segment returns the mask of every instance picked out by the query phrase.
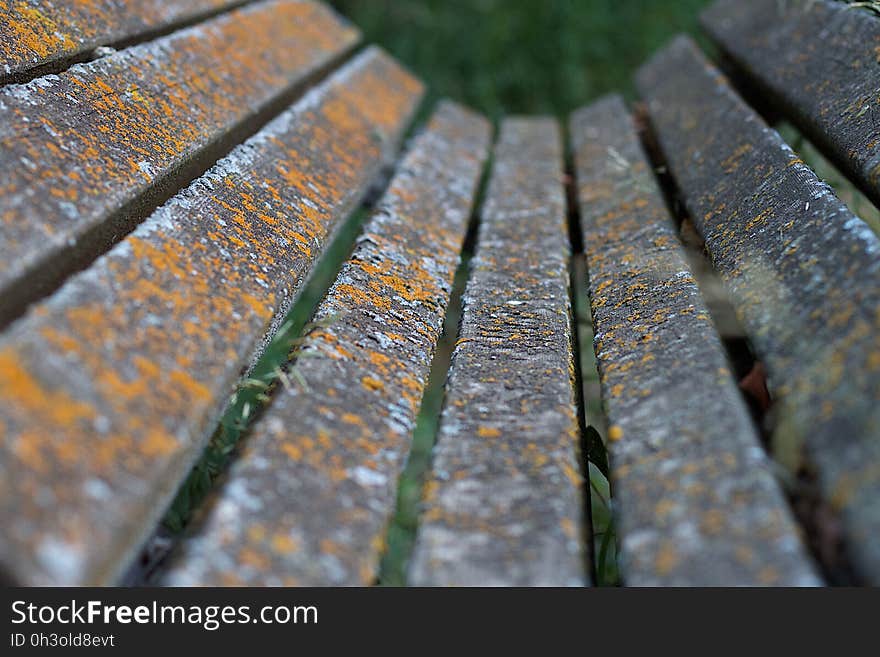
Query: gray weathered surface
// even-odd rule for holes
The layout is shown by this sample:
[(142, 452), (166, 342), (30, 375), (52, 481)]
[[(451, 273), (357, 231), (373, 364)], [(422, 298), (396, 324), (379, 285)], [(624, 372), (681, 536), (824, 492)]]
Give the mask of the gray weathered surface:
[(68, 60), (100, 46), (116, 43), (173, 26), (222, 9), (242, 4), (242, 0), (66, 0), (61, 2), (50, 0), (0, 0), (0, 82), (53, 62)]
[(623, 581), (627, 585), (719, 586), (744, 585), (803, 585), (819, 583), (741, 396), (729, 370), (725, 354), (690, 268), (623, 100), (614, 95), (573, 114), (571, 128), (595, 333), (595, 348), (610, 429), (608, 437), (618, 534), (621, 540)]
[(0, 339), (0, 562), (8, 575), (25, 584), (111, 583), (157, 520), (203, 447), (232, 388), (263, 339), (285, 313), (337, 224), (354, 208), (401, 135), (421, 93), (421, 85), (381, 52), (371, 48), (331, 77), (156, 212), (121, 243), (14, 324)]
[(568, 268), (569, 257), (560, 132), (551, 119), (511, 119), (503, 122), (480, 228), (478, 245), (464, 299), (464, 314), (447, 387), (447, 397), (434, 454), (433, 471), (425, 488), (424, 510), (409, 574), (414, 585), (582, 585), (588, 580), (585, 571), (582, 480), (576, 457), (578, 426), (575, 402)]
[(273, 110), (313, 74), (325, 68), (357, 43), (358, 32), (320, 4), (287, 0), (270, 0), (237, 10), (200, 25), (87, 64), (75, 65), (63, 74), (43, 77), (24, 85), (10, 85), (0, 89), (0, 324), (19, 314), (27, 302), (52, 289), (67, 274), (90, 261), (131, 228), (151, 205), (175, 192), (174, 184), (202, 171), (246, 132), (247, 122)]
[(208, 517), (185, 546), (167, 581), (173, 584), (272, 585), (368, 585), (376, 579), (387, 524), (394, 510), (398, 477), (404, 465), (433, 354), (442, 327), (479, 177), (489, 150), (490, 126), (484, 119), (448, 102), (439, 108), (402, 163), (376, 213), (368, 221), (354, 251), (316, 314), (318, 320), (331, 318), (328, 325), (309, 334), (296, 366), (308, 389), (297, 385), (279, 392), (251, 435)]
[(840, 168), (851, 176), (876, 203), (880, 203), (880, 18), (836, 1), (820, 0), (719, 0), (702, 15), (703, 25), (727, 54), (780, 103), (809, 137), (832, 157)]
[(726, 283), (739, 316), (769, 372), (770, 383), (776, 395), (781, 423), (774, 437), (774, 448), (780, 452), (800, 452), (802, 444), (818, 472), (819, 483), (828, 500), (840, 514), (853, 563), (868, 580), (880, 582), (880, 467), (880, 239), (838, 199), (762, 120), (734, 93), (723, 76), (702, 55), (690, 40), (682, 36), (645, 66), (637, 76), (639, 90), (646, 100), (659, 141), (685, 198), (690, 215), (704, 239), (715, 266)]

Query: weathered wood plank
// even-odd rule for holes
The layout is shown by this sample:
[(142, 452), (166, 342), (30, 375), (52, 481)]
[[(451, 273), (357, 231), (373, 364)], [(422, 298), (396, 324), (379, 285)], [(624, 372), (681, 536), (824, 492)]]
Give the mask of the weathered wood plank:
[(702, 15), (703, 25), (725, 52), (789, 113), (802, 130), (834, 160), (876, 203), (880, 204), (880, 76), (880, 19), (865, 11), (858, 11), (839, 1), (819, 0), (719, 0)]
[(691, 271), (623, 100), (613, 95), (573, 114), (571, 127), (595, 336), (594, 343), (610, 430), (608, 438), (624, 583), (631, 585), (705, 586), (710, 585), (802, 585), (819, 583), (731, 372), (724, 351)]
[(155, 205), (177, 191), (176, 185), (203, 171), (247, 133), (248, 122), (280, 111), (290, 100), (291, 93), (353, 46), (358, 33), (324, 7), (310, 2), (271, 0), (223, 15), (209, 22), (87, 64), (74, 66), (62, 75), (39, 78), (26, 85), (11, 85), (0, 89), (0, 325), (19, 314), (28, 302), (51, 290), (69, 273), (87, 264), (127, 231)]
[(159, 516), (200, 452), (242, 370), (289, 307), (336, 225), (355, 207), (398, 140), (421, 94), (421, 85), (380, 51), (370, 49), (340, 70), (156, 212), (121, 243), (14, 324), (0, 340), (0, 516), (4, 529), (0, 538), (0, 562), (9, 575), (26, 584), (75, 584), (112, 582)]
[(447, 396), (434, 454), (433, 471), (425, 488), (424, 510), (410, 570), (411, 582), (417, 585), (582, 585), (588, 580), (585, 571), (582, 477), (576, 459), (578, 427), (574, 381), (568, 263), (569, 254), (560, 131), (551, 119), (511, 119), (503, 122), (479, 232), (478, 247), (465, 293), (462, 323), (447, 387)]
[(54, 62), (65, 61), (83, 54), (99, 46), (113, 44), (172, 27), (227, 8), (242, 4), (242, 0), (70, 0), (62, 2), (46, 0), (0, 0), (0, 82)]
[(274, 585), (365, 585), (375, 581), (387, 524), (394, 509), (398, 476), (404, 464), (433, 353), (441, 329), (481, 170), (488, 154), (490, 125), (483, 119), (451, 103), (443, 103), (415, 142), (315, 317), (330, 324), (309, 334), (296, 366), (308, 387), (281, 388), (245, 446), (207, 519), (186, 546), (167, 580), (173, 584)]
[(828, 501), (839, 511), (853, 562), (866, 578), (880, 583), (880, 475), (880, 241), (745, 103), (689, 39), (681, 37), (638, 72), (638, 88), (646, 100), (661, 145), (684, 196), (689, 211), (731, 296), (741, 320), (767, 368), (777, 401), (781, 423), (773, 439), (778, 453), (800, 453), (802, 445), (818, 472), (819, 482)]

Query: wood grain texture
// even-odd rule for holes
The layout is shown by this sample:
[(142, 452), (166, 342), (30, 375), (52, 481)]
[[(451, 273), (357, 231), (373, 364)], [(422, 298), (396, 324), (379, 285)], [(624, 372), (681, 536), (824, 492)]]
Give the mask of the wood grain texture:
[(488, 154), (490, 127), (486, 120), (454, 104), (443, 103), (413, 143), (373, 216), (369, 219), (350, 259), (345, 263), (315, 317), (326, 326), (310, 332), (295, 364), (304, 384), (281, 389), (260, 420), (207, 517), (187, 542), (167, 581), (181, 585), (370, 585), (376, 578), (387, 525), (394, 510), (399, 474), (404, 466), (435, 347), (440, 334), (481, 171)]
[(825, 498), (839, 514), (853, 563), (865, 579), (880, 583), (880, 445), (880, 239), (836, 197), (764, 121), (739, 98), (719, 71), (708, 62), (691, 40), (681, 36), (638, 72), (637, 85), (647, 104), (661, 147), (684, 197), (690, 215), (701, 234), (715, 266), (727, 286), (740, 319), (769, 373), (779, 424), (773, 437), (774, 451), (792, 460), (804, 453), (816, 473)]
[(0, 89), (0, 324), (21, 313), (28, 302), (54, 288), (66, 275), (84, 266), (133, 228), (156, 204), (176, 192), (180, 184), (199, 174), (248, 134), (248, 122), (284, 108), (293, 92), (351, 48), (359, 38), (357, 32), (324, 7), (310, 2), (271, 0), (237, 10), (200, 25), (87, 64), (74, 66), (63, 74), (43, 77), (24, 85), (10, 85)]
[(477, 247), (465, 293), (462, 322), (448, 380), (446, 400), (433, 457), (432, 473), (426, 483), (419, 532), (409, 572), (414, 585), (584, 585), (588, 579), (584, 552), (583, 481), (577, 459), (578, 430), (569, 290), (569, 254), (561, 134), (556, 121), (544, 118), (504, 120), (495, 152), (494, 166), (482, 214)]
[(729, 367), (726, 356), (687, 260), (623, 99), (614, 95), (577, 111), (570, 121), (595, 335), (594, 344), (609, 425), (608, 444), (624, 584), (638, 586), (713, 586), (811, 585), (819, 582)]
[(704, 12), (701, 22), (717, 43), (795, 122), (819, 146), (879, 205), (880, 201), (880, 49), (880, 17), (837, 1), (819, 0), (720, 0)]
[(4, 528), (0, 542), (0, 562), (8, 575), (25, 584), (101, 584), (113, 582), (160, 516), (202, 449), (236, 383), (291, 304), (337, 225), (354, 209), (388, 156), (392, 154), (422, 92), (421, 84), (380, 51), (370, 48), (310, 93), (161, 208), (117, 246), (10, 327), (0, 339), (0, 514)]
[(60, 64), (96, 48), (140, 37), (228, 8), (243, 4), (242, 0), (63, 0), (0, 0), (0, 83), (56, 62)]

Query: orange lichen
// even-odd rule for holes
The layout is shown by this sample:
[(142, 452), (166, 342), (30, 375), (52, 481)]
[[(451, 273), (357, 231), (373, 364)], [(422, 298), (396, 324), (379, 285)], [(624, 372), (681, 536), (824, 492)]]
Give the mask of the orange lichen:
[(672, 545), (665, 543), (660, 547), (655, 559), (655, 568), (658, 575), (665, 576), (670, 574), (679, 564), (679, 558), (676, 550)]
[(271, 544), (274, 551), (283, 554), (288, 554), (296, 551), (299, 547), (297, 541), (296, 541), (288, 535), (275, 533), (272, 538)]
[(94, 420), (95, 410), (86, 403), (76, 400), (64, 389), (53, 390), (42, 382), (36, 380), (12, 349), (7, 348), (0, 351), (0, 395), (9, 405), (8, 409), (16, 416), (21, 415), (21, 420), (25, 420), (29, 417), (37, 418), (48, 423), (55, 431), (68, 430), (77, 422), (84, 420)]
[[(312, 249), (323, 247), (352, 194), (365, 187), (383, 151), (359, 108), (380, 97), (389, 138), (399, 132), (415, 100), (397, 87), (408, 75), (376, 54), (360, 62), (343, 81), (326, 84), (317, 102), (279, 138), (265, 140), (254, 152), (247, 172), (237, 171), (212, 182), (212, 193), (186, 197), (186, 212), (173, 203), (93, 266), (91, 279), (71, 284), (85, 292), (39, 304), (26, 320), (32, 327), (11, 337), (13, 346), (0, 353), (0, 395), (10, 406), (0, 418), (0, 434), (20, 466), (7, 488), (35, 520), (34, 541), (60, 533), (72, 544), (109, 546), (96, 551), (80, 576), (91, 581), (111, 567), (118, 548), (137, 538), (159, 491), (201, 445), (207, 421), (227, 394), (254, 345), (292, 289), (297, 290), (313, 262)], [(322, 432), (278, 443), (291, 459), (325, 465), (333, 482), (345, 481), (350, 469), (338, 458), (321, 459), (336, 443), (336, 437)], [(102, 116), (114, 116), (125, 102), (124, 93), (108, 92), (96, 84), (88, 92), (106, 94), (95, 102)], [(351, 105), (344, 125), (334, 126), (324, 111), (331, 102)], [(51, 512), (35, 508), (39, 487), (50, 487), (57, 503)], [(103, 501), (86, 498), (86, 483), (95, 480), (114, 494)], [(281, 163), (296, 174), (298, 188), (289, 190), (274, 169)], [(28, 366), (26, 352), (37, 339), (42, 357)], [(243, 561), (254, 567), (265, 567), (257, 552), (240, 554)], [(81, 178), (97, 175), (97, 163), (88, 162)], [(60, 369), (56, 382), (45, 362)], [(94, 141), (96, 160), (104, 143)], [(295, 235), (308, 237), (310, 249)], [(309, 3), (285, 3), (308, 8)], [(291, 155), (295, 143), (302, 152)]]
[(285, 442), (287, 443), (282, 444), (280, 448), (287, 456), (296, 461), (300, 460), (302, 458), (303, 454), (301, 447), (294, 443), (290, 442)]
[[(38, 9), (31, 6), (26, 2), (19, 0), (10, 7), (4, 2), (1, 7), (5, 14), (0, 24), (5, 27), (2, 46), (3, 60), (15, 63), (32, 60), (37, 56), (37, 61), (44, 60), (50, 55), (74, 51), (78, 45), (71, 36), (60, 29), (55, 20)], [(5, 42), (8, 34), (9, 42)], [(50, 4), (47, 9), (52, 9)]]
[[(84, 217), (96, 215), (99, 219), (116, 208), (104, 208), (105, 198), (121, 204), (140, 194), (143, 185), (172, 170), (244, 118), (251, 109), (271, 100), (311, 67), (354, 42), (355, 32), (320, 5), (309, 3), (271, 3), (261, 10), (236, 11), (207, 23), (200, 32), (172, 34), (159, 56), (147, 46), (131, 49), (132, 57), (121, 64), (111, 58), (50, 85), (33, 90), (46, 98), (39, 107), (10, 105), (7, 120), (16, 124), (26, 119), (43, 123), (48, 130), (14, 134), (14, 143), (3, 144), (46, 164), (35, 174), (25, 167), (0, 172), (18, 189), (31, 188), (37, 181), (49, 199), (58, 199), (53, 209), (28, 210), (34, 202), (0, 208), (5, 241), (10, 249), (38, 253), (46, 247), (42, 236), (62, 230), (73, 239), (91, 227)], [(71, 221), (57, 204), (76, 201), (84, 218)], [(268, 60), (259, 53), (268, 48), (285, 50), (290, 56)], [(29, 18), (9, 19), (34, 27), (49, 24), (29, 14)], [(89, 116), (89, 130), (70, 120), (69, 116)], [(53, 12), (54, 22), (60, 25), (70, 20), (61, 12)], [(56, 46), (48, 35), (39, 42), (51, 50)], [(225, 76), (215, 71), (217, 61), (229, 74)], [(398, 113), (392, 112), (384, 121), (393, 122)], [(229, 241), (246, 241), (230, 233)], [(256, 32), (263, 36), (259, 41), (251, 38)], [(16, 3), (13, 14), (26, 4)], [(160, 68), (154, 59), (164, 58)], [(0, 272), (7, 265), (0, 259)], [(218, 61), (216, 52), (226, 53)], [(77, 112), (69, 111), (73, 102)]]
[(369, 390), (378, 391), (384, 389), (384, 384), (380, 381), (376, 379), (371, 377), (366, 376), (361, 379), (362, 385)]

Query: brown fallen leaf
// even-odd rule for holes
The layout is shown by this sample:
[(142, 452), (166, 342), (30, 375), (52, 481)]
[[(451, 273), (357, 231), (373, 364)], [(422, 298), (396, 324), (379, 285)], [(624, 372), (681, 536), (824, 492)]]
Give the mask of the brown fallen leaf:
[(739, 382), (739, 387), (757, 403), (762, 413), (765, 412), (771, 407), (771, 399), (767, 384), (767, 380), (766, 369), (761, 361), (756, 361), (752, 368)]

